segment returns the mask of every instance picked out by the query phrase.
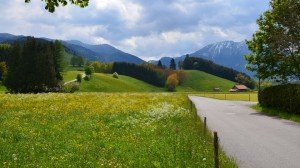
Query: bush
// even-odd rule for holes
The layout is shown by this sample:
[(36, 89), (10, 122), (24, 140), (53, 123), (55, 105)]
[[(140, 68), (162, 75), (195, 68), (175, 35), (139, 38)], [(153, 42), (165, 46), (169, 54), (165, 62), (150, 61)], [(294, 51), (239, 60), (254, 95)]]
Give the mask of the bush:
[(111, 73), (112, 69), (113, 63), (103, 63), (96, 61), (92, 62), (91, 61), (90, 66), (91, 66), (93, 67), (95, 72), (98, 73)]
[(118, 78), (118, 73), (116, 72), (113, 73), (113, 78), (114, 78), (118, 79), (119, 77)]
[(69, 83), (65, 85), (64, 84), (63, 91), (66, 93), (73, 93), (79, 90), (80, 86), (78, 82), (74, 82), (70, 83)]
[(276, 86), (268, 87), (262, 90), (260, 95), (259, 98), (259, 103), (263, 106), (268, 107), (275, 108), (286, 111), (291, 114), (300, 114), (300, 85), (298, 84), (289, 84), (285, 85), (280, 85)]
[(82, 81), (82, 74), (77, 74), (77, 77), (76, 78), (78, 83), (81, 83)]
[(166, 84), (168, 89), (168, 91), (175, 91), (175, 89), (178, 84), (179, 83), (177, 74), (175, 73), (173, 74), (169, 76), (168, 76)]
[(94, 67), (92, 66), (89, 66), (85, 67), (85, 74), (88, 76), (92, 75), (94, 72)]
[(3, 81), (4, 80), (7, 73), (7, 67), (5, 62), (0, 62), (0, 81)]
[(84, 78), (85, 81), (90, 81), (91, 77), (88, 75), (87, 74)]

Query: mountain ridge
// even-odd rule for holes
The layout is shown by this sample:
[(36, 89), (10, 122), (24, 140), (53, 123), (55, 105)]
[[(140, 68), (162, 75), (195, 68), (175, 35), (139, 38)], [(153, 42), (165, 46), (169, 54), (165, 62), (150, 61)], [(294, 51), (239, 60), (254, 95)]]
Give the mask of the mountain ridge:
[[(247, 46), (245, 42), (223, 41), (207, 45), (198, 50), (194, 52), (189, 54), (189, 55), (193, 57), (197, 57), (213, 61), (214, 63), (219, 64), (223, 66), (229, 67), (238, 71), (240, 71), (252, 76), (254, 74), (253, 73), (245, 69), (246, 61), (243, 56), (250, 53)], [(174, 58), (177, 65), (181, 61), (183, 61), (186, 55), (182, 55), (184, 56), (174, 57), (164, 57), (160, 59), (159, 59), (162, 63), (163, 65), (168, 66), (171, 59)], [(150, 62), (156, 65), (158, 61), (153, 60)]]
[[(136, 56), (122, 51), (108, 44), (94, 45), (87, 44), (79, 41), (77, 40), (60, 40), (68, 53), (70, 53), (74, 55), (81, 56), (87, 59), (92, 61), (111, 62), (126, 62), (130, 63), (141, 64), (145, 62), (145, 61), (140, 58)], [(9, 41), (16, 41), (31, 36), (15, 35), (7, 33), (0, 33), (0, 43), (6, 42)], [(46, 38), (42, 37), (37, 39), (41, 39), (49, 41), (54, 41), (54, 39)]]

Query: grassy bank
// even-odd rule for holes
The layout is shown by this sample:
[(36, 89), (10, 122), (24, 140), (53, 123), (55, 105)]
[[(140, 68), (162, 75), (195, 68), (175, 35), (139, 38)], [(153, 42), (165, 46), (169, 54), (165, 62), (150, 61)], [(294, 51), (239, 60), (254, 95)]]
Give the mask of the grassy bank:
[(290, 114), (284, 111), (276, 109), (265, 107), (262, 106), (258, 104), (253, 106), (252, 107), (252, 108), (267, 115), (272, 116), (277, 116), (277, 117), (293, 121), (300, 123), (300, 115)]
[[(118, 79), (112, 77), (112, 74), (108, 74), (94, 73), (91, 80), (89, 81), (84, 81), (83, 79), (79, 91), (82, 92), (161, 92), (165, 90), (164, 88), (155, 87), (155, 86), (149, 84), (131, 77), (121, 75), (120, 74)], [(69, 71), (65, 73), (63, 73), (65, 81), (69, 81), (75, 79), (77, 74), (82, 73), (84, 72), (76, 71)]]
[(179, 92), (212, 92), (214, 88), (221, 88), (219, 89), (223, 92), (229, 92), (227, 91), (235, 85), (235, 83), (234, 82), (221, 78), (218, 77), (204, 72), (195, 70), (187, 70), (183, 71), (185, 72), (187, 76), (187, 80), (180, 86), (178, 86), (176, 90)]
[(197, 96), (213, 98), (222, 100), (226, 100), (241, 101), (247, 101), (258, 102), (258, 97), (257, 93), (250, 92), (248, 93), (193, 93), (190, 95), (195, 95)]
[[(202, 125), (195, 113), (188, 110), (189, 104), (186, 96), (178, 94), (122, 94), (80, 93), (78, 94), (47, 94), (25, 95), (9, 95), (1, 94), (0, 99), (0, 146), (0, 167), (85, 167), (213, 167), (213, 144), (210, 137), (204, 137), (202, 133)], [(221, 167), (235, 167), (235, 164), (222, 154), (221, 159)]]

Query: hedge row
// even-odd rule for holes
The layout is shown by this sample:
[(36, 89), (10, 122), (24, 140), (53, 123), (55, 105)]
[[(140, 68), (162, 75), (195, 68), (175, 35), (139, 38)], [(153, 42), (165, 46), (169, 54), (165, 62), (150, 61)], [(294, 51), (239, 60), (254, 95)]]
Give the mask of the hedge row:
[(300, 114), (300, 85), (298, 84), (289, 84), (285, 85), (281, 85), (269, 87), (264, 89), (261, 93), (259, 98), (260, 104), (264, 106), (269, 107), (280, 109), (292, 114)]

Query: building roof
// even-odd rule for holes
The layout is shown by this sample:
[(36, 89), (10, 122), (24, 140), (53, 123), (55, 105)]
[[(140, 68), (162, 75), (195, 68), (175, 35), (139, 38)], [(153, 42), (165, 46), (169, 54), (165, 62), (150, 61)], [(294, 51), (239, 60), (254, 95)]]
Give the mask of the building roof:
[(235, 85), (234, 87), (240, 90), (248, 90), (249, 88), (247, 86), (243, 85)]

